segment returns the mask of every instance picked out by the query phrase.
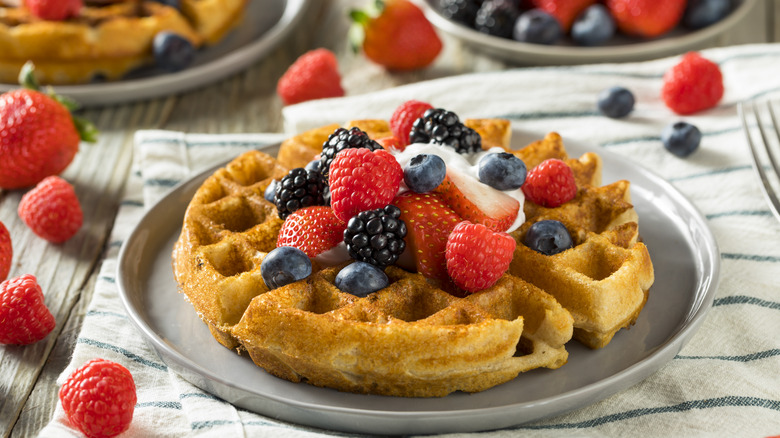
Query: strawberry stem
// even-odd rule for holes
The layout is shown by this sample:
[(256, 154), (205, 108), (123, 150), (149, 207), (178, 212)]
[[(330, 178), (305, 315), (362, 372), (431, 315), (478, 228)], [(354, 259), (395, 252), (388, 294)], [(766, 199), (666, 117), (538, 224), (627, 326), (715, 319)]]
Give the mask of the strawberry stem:
[[(59, 95), (55, 93), (52, 87), (47, 87), (46, 94), (53, 99), (65, 107), (71, 114), (75, 126), (80, 136), (81, 140), (88, 142), (96, 142), (98, 131), (95, 125), (86, 119), (81, 117), (76, 116), (72, 113), (81, 107), (79, 103), (73, 99), (68, 97)], [(19, 74), (19, 82), (23, 87), (31, 90), (40, 91), (40, 85), (34, 75), (34, 65), (31, 61), (27, 61), (23, 66)]]
[(21, 85), (25, 88), (33, 90), (38, 91), (40, 90), (40, 86), (35, 77), (34, 72), (34, 65), (31, 61), (27, 61), (23, 66), (19, 73), (18, 80)]

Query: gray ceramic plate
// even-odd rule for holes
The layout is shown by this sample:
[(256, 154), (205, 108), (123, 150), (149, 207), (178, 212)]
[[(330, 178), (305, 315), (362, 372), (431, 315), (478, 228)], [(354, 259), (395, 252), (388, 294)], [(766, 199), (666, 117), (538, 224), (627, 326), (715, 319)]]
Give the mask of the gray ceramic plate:
[[(176, 187), (148, 212), (125, 243), (119, 255), (118, 282), (121, 296), (131, 319), (168, 365), (191, 383), (238, 406), (270, 417), (312, 426), (343, 431), (388, 434), (460, 432), (502, 428), (558, 414), (591, 404), (645, 379), (675, 356), (699, 326), (713, 301), (719, 277), (719, 251), (705, 220), (692, 204), (668, 183), (652, 173), (607, 150), (598, 150), (604, 161), (604, 183), (626, 178), (632, 181), (632, 196), (640, 218), (640, 231), (654, 262), (655, 280), (646, 305), (632, 329), (619, 332), (607, 347), (594, 352), (573, 341), (567, 347), (570, 352), (569, 363), (557, 370), (535, 370), (521, 375), (512, 381), (477, 394), (455, 393), (441, 399), (408, 399), (350, 394), (281, 380), (256, 367), (246, 355), (240, 356), (218, 344), (177, 289), (171, 270), (171, 249), (178, 236), (184, 211), (195, 191), (211, 171), (207, 171)], [(576, 156), (594, 148), (567, 141), (568, 149)], [(515, 146), (539, 137), (515, 131)]]
[[(124, 102), (163, 96), (185, 91), (214, 82), (244, 69), (264, 56), (288, 35), (297, 23), (310, 0), (250, 0), (243, 22), (217, 45), (198, 51), (192, 66), (177, 73), (166, 73), (150, 67), (139, 69), (120, 81), (60, 86), (55, 87), (58, 93), (75, 99), (84, 106), (92, 106)], [(17, 84), (0, 84), (0, 92), (16, 88)]]
[(438, 4), (438, 0), (425, 0), (426, 14), (431, 22), (440, 30), (483, 52), (523, 65), (565, 65), (595, 63), (640, 61), (678, 54), (691, 50), (704, 48), (722, 34), (744, 19), (745, 15), (755, 4), (757, 0), (736, 0), (732, 2), (735, 6), (731, 13), (719, 22), (700, 30), (692, 31), (679, 28), (664, 36), (648, 40), (642, 40), (617, 36), (603, 46), (595, 47), (580, 47), (565, 43), (557, 45), (545, 45), (524, 43), (488, 35), (449, 20), (440, 15), (432, 5)]

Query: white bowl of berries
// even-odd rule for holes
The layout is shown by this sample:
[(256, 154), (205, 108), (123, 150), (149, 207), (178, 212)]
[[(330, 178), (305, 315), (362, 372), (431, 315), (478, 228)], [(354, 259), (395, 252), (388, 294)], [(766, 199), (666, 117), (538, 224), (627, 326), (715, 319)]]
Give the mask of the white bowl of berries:
[(701, 49), (745, 18), (757, 0), (537, 0), (425, 0), (427, 17), (439, 30), (485, 52), (516, 64), (541, 65), (641, 61)]

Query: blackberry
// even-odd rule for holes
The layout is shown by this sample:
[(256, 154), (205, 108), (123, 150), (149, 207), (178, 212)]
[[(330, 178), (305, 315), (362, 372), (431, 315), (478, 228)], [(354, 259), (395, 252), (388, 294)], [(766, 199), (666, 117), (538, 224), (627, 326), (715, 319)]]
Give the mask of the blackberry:
[(324, 197), (327, 187), (326, 179), (317, 171), (307, 170), (303, 168), (296, 168), (289, 171), (289, 173), (281, 179), (277, 186), (276, 192), (274, 196), (274, 203), (277, 207), (279, 218), (284, 219), (293, 212), (301, 208), (319, 205), (327, 205), (326, 201)]
[(351, 257), (357, 260), (369, 263), (382, 269), (396, 262), (406, 246), (404, 239), (407, 233), (406, 225), (400, 218), (401, 210), (392, 204), (380, 209), (363, 211), (350, 219), (344, 232), (344, 241)]
[(446, 145), (451, 147), (461, 154), (472, 152), (476, 152), (481, 150), (481, 137), (477, 132), (461, 123), (457, 115), (453, 112), (438, 108), (426, 110), (422, 117), (416, 120), (412, 126), (410, 134), (410, 143), (433, 143)]
[(520, 14), (518, 6), (512, 0), (486, 0), (479, 9), (475, 18), (475, 30), (491, 35), (503, 38), (512, 38), (515, 24)]
[(463, 24), (469, 27), (474, 28), (476, 16), (482, 2), (481, 0), (438, 0), (438, 8), (443, 17)]
[(367, 148), (372, 151), (383, 148), (380, 144), (369, 138), (365, 132), (356, 127), (353, 127), (348, 130), (344, 128), (339, 128), (334, 131), (323, 145), (322, 151), (320, 155), (320, 162), (319, 171), (327, 180), (330, 166), (337, 153), (348, 148)]

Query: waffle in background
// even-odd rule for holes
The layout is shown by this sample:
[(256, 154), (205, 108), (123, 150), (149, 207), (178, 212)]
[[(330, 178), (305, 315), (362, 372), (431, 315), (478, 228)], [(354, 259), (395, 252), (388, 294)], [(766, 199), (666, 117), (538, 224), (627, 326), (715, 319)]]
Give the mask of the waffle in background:
[(16, 83), (19, 72), (26, 61), (31, 60), (35, 64), (38, 81), (45, 84), (70, 84), (85, 83), (97, 78), (115, 81), (134, 69), (153, 62), (152, 41), (160, 31), (172, 31), (188, 39), (197, 47), (216, 43), (231, 29), (240, 22), (247, 0), (182, 0), (182, 12), (154, 1), (115, 1), (101, 6), (90, 1), (81, 10), (78, 16), (64, 21), (49, 21), (36, 19), (25, 7), (0, 6), (0, 82)]

